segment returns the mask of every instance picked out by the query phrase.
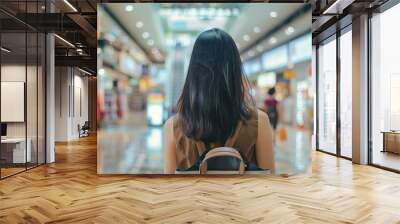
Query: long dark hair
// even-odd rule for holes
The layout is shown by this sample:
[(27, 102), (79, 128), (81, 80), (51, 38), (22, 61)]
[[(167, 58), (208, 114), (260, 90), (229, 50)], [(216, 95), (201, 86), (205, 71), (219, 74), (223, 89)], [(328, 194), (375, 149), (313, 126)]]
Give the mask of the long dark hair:
[(239, 120), (246, 120), (250, 115), (250, 106), (246, 99), (245, 95), (247, 91), (248, 83), (246, 77), (243, 73), (242, 64), (239, 52), (235, 43), (231, 36), (222, 30), (214, 28), (201, 33), (195, 42), (192, 53), (186, 79), (181, 96), (178, 102), (178, 117), (185, 135), (190, 138), (208, 143), (216, 142), (221, 143), (225, 141), (228, 137), (232, 135)]

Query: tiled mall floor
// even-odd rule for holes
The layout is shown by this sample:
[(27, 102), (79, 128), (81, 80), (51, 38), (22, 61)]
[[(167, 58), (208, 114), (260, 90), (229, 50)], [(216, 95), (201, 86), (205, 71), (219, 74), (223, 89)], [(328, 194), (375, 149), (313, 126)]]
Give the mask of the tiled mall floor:
[[(98, 169), (99, 173), (114, 174), (149, 174), (147, 173), (159, 174), (163, 173), (163, 131), (162, 127), (147, 127), (145, 123), (145, 119), (137, 119), (141, 121), (135, 124), (125, 125), (119, 125), (98, 131)], [(290, 173), (288, 174), (300, 173), (306, 170), (311, 161), (310, 151), (311, 149), (310, 136), (308, 132), (286, 127), (288, 135), (288, 139), (284, 142), (277, 140), (274, 147), (277, 172), (280, 173)]]

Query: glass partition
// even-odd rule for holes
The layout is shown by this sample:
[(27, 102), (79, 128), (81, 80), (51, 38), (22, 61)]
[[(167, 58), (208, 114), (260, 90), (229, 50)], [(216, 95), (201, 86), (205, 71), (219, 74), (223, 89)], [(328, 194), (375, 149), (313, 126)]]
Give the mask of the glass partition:
[(16, 18), (25, 18), (26, 12), (31, 13), (43, 13), (43, 9), (44, 1), (0, 1), (0, 7), (12, 10), (16, 14), (7, 14), (0, 12), (0, 83), (1, 81), (0, 90), (0, 109), (1, 133), (0, 156), (0, 177), (1, 179), (37, 166), (39, 164), (45, 163), (45, 71), (44, 67), (46, 54), (45, 51), (45, 34)]
[(370, 111), (372, 148), (371, 155), (372, 164), (400, 171), (400, 105), (398, 97), (400, 94), (400, 64), (398, 58), (398, 53), (400, 49), (398, 42), (400, 34), (396, 28), (400, 19), (400, 3), (382, 13), (374, 15), (371, 20), (372, 38), (372, 55), (371, 92), (371, 111)]
[(352, 34), (351, 29), (340, 36), (340, 123), (340, 148), (341, 156), (352, 158)]
[(336, 154), (336, 139), (337, 128), (336, 121), (336, 75), (337, 77), (336, 68), (336, 40), (334, 36), (330, 41), (321, 44), (318, 49), (318, 82), (319, 88), (318, 101), (318, 115), (319, 113), (318, 122), (318, 149), (327, 152)]

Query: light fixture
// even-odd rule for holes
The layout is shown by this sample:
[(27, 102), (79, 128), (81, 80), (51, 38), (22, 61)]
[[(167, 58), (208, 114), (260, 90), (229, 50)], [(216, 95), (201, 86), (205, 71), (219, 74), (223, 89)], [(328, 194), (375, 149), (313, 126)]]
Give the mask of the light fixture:
[(67, 0), (63, 0), (65, 4), (67, 4), (74, 12), (78, 12), (78, 10)]
[(291, 35), (294, 31), (294, 28), (291, 26), (289, 26), (285, 31), (285, 32), (287, 35)]
[(246, 35), (243, 36), (243, 40), (248, 41), (250, 40), (250, 36), (246, 34)]
[(240, 12), (238, 8), (234, 8), (233, 10), (232, 8), (232, 13), (234, 16), (238, 16)]
[(275, 44), (277, 41), (275, 37), (271, 37), (269, 40), (270, 45), (271, 44)]
[[(338, 4), (343, 0), (337, 0), (325, 10), (324, 11), (322, 14), (327, 14), (331, 13), (334, 14), (332, 13), (340, 14), (336, 11), (338, 11)], [(334, 9), (334, 11), (331, 10)], [(344, 4), (346, 4), (345, 2)]]
[(259, 45), (258, 44), (257, 49), (258, 52), (262, 52), (263, 50), (263, 46)]
[(84, 73), (88, 75), (93, 75), (91, 73), (85, 70), (78, 67), (78, 71), (79, 70)]
[(134, 6), (130, 4), (125, 6), (125, 10), (126, 12), (130, 12), (134, 10)]
[(44, 6), (43, 4), (41, 7), (42, 10), (45, 10), (46, 8), (45, 4)]
[(60, 36), (56, 34), (53, 35), (62, 41), (66, 44), (73, 48), (75, 48), (75, 45), (74, 45), (65, 39)]
[(136, 24), (137, 29), (138, 28), (142, 28), (144, 24), (143, 23), (142, 21), (138, 21)]
[(271, 11), (270, 13), (270, 17), (275, 18), (278, 16), (278, 13), (274, 11)]
[(152, 46), (153, 44), (154, 46), (154, 41), (151, 39), (147, 41), (148, 45)]
[(98, 73), (100, 76), (105, 75), (105, 70), (102, 68), (101, 67), (98, 71)]
[(145, 40), (146, 39), (150, 36), (148, 32), (143, 32), (142, 36)]
[(256, 26), (256, 27), (253, 28), (253, 31), (256, 33), (260, 33), (260, 28)]
[(0, 48), (2, 52), (3, 51), (7, 53), (10, 53), (12, 51), (6, 48), (2, 47)]

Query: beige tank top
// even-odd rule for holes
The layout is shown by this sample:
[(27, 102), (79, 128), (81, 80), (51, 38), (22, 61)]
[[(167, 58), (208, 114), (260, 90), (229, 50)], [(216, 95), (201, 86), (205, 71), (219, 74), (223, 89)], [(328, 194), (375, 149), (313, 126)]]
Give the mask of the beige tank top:
[[(174, 136), (176, 141), (176, 149), (177, 169), (187, 169), (193, 166), (201, 155), (207, 150), (204, 146), (200, 147), (205, 143), (199, 142), (184, 135), (179, 120), (176, 115), (173, 121)], [(249, 161), (258, 166), (256, 158), (255, 148), (258, 132), (258, 113), (257, 109), (253, 109), (249, 118), (241, 122), (242, 124), (235, 142), (232, 147), (240, 151), (242, 156), (245, 161)], [(212, 144), (210, 148), (214, 148), (222, 146), (217, 144)]]

